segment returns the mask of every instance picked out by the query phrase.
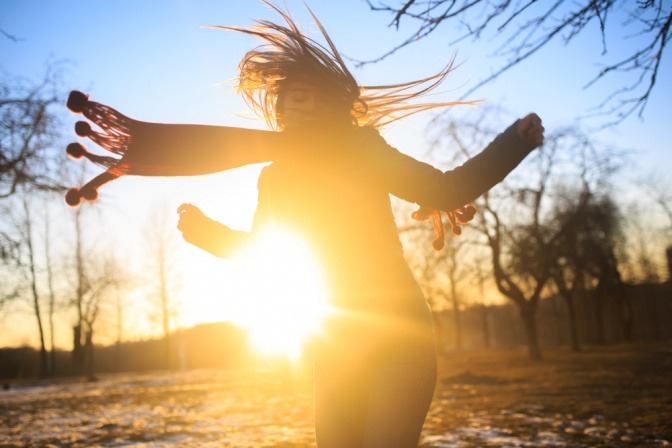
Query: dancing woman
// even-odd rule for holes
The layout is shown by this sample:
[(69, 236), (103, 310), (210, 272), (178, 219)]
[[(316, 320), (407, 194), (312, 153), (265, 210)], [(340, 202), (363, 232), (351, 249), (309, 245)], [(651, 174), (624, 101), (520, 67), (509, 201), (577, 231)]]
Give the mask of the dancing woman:
[[(376, 129), (411, 114), (456, 103), (419, 103), (414, 101), (438, 86), (451, 71), (450, 65), (434, 76), (409, 83), (376, 87), (358, 85), (318, 20), (326, 46), (303, 35), (287, 13), (270, 4), (284, 22), (258, 21), (255, 27), (220, 27), (256, 36), (265, 44), (247, 53), (239, 66), (238, 89), (252, 108), (267, 120), (270, 131), (211, 126), (155, 124), (132, 120), (109, 107), (92, 101), (77, 91), (70, 95), (69, 108), (86, 116), (103, 130), (94, 131), (87, 122), (78, 122), (75, 131), (122, 157), (102, 157), (89, 152), (79, 142), (68, 146), (69, 155), (85, 157), (109, 169), (80, 189), (72, 189), (65, 198), (72, 206), (84, 199), (95, 200), (99, 186), (124, 174), (153, 175), (190, 175), (210, 173), (252, 163), (269, 162), (258, 179), (258, 204), (251, 232), (236, 231), (205, 216), (197, 207), (184, 203), (179, 209), (178, 227), (187, 241), (220, 257), (229, 257), (263, 227), (270, 224), (295, 229), (311, 244), (326, 275), (331, 306), (337, 311), (325, 321), (323, 335), (315, 351), (315, 418), (317, 443), (320, 448), (416, 448), (435, 387), (436, 363), (431, 314), (421, 291), (405, 261), (390, 204), (389, 194), (420, 206), (418, 218), (432, 217), (439, 235), (443, 230), (439, 213), (445, 212), (457, 234), (460, 224), (473, 218), (474, 208), (466, 206), (502, 180), (533, 149), (543, 142), (543, 126), (535, 113), (516, 121), (476, 156), (454, 170), (443, 172), (390, 147)], [(443, 245), (440, 237), (434, 247)]]

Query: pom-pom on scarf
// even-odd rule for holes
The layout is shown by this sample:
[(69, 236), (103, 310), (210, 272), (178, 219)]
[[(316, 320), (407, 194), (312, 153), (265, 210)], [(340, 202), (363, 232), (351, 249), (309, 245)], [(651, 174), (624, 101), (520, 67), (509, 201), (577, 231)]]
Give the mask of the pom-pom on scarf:
[[(85, 158), (107, 169), (80, 188), (71, 188), (66, 194), (66, 202), (72, 206), (78, 206), (83, 200), (96, 201), (100, 187), (126, 174), (148, 176), (183, 176), (208, 174), (248, 164), (270, 161), (270, 142), (275, 132), (230, 128), (218, 126), (149, 123), (132, 119), (106, 105), (89, 100), (88, 95), (78, 91), (71, 91), (66, 105), (72, 112), (83, 115), (100, 129), (94, 130), (87, 121), (78, 121), (75, 125), (75, 131), (78, 136), (87, 138), (112, 154), (104, 156), (90, 152), (82, 143), (70, 143), (65, 152), (71, 157), (77, 159)], [(233, 150), (244, 145), (245, 151)]]

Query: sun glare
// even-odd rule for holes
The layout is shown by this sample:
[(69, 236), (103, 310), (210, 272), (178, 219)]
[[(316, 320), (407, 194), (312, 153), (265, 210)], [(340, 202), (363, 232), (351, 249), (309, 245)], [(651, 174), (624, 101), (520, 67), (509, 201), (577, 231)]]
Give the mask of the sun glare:
[(273, 227), (261, 232), (258, 238), (241, 253), (235, 270), (239, 274), (236, 280), (238, 293), (237, 301), (240, 306), (237, 322), (246, 329), (252, 346), (263, 354), (277, 356), (284, 356), (294, 359), (298, 357), (307, 338), (313, 335), (319, 334), (321, 322), (328, 312), (327, 297), (325, 283), (317, 261), (305, 241), (297, 235), (287, 230)]

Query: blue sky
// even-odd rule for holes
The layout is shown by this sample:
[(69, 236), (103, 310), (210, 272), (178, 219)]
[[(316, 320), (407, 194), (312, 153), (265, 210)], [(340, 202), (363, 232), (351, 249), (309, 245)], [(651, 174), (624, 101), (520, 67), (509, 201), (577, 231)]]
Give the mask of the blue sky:
[[(255, 17), (277, 19), (276, 15), (257, 0), (144, 1), (86, 2), (81, 0), (58, 2), (28, 0), (0, 2), (0, 27), (21, 40), (0, 39), (0, 65), (9, 75), (40, 78), (48, 61), (69, 60), (65, 82), (68, 89), (79, 89), (137, 119), (164, 122), (188, 122), (263, 127), (263, 123), (239, 117), (250, 117), (245, 105), (231, 90), (231, 83), (216, 87), (217, 83), (234, 78), (237, 63), (244, 53), (259, 42), (245, 35), (203, 28), (212, 24), (250, 24)], [(471, 96), (501, 106), (515, 117), (534, 111), (540, 115), (548, 129), (569, 125), (627, 81), (623, 78), (608, 79), (587, 90), (582, 88), (597, 72), (599, 66), (615, 60), (637, 44), (636, 40), (611, 39), (608, 43), (609, 54), (603, 56), (597, 26), (589, 26), (581, 37), (566, 48), (557, 42)], [(436, 73), (455, 53), (460, 66), (445, 83), (441, 100), (457, 99), (502, 62), (490, 56), (501, 41), (492, 35), (479, 42), (463, 41), (455, 46), (448, 45), (457, 37), (453, 28), (442, 28), (424, 40), (379, 63), (352, 70), (362, 84), (383, 84), (414, 79)], [(634, 151), (636, 164), (631, 171), (636, 175), (666, 174), (664, 167), (672, 166), (672, 151), (668, 150), (669, 130), (668, 106), (672, 97), (672, 61), (668, 59), (661, 68), (657, 85), (642, 120), (634, 115), (618, 127), (591, 133), (598, 140)], [(376, 57), (406, 36), (412, 30), (407, 24), (397, 31), (387, 26), (391, 18), (388, 14), (371, 12), (363, 0), (342, 0), (338, 2), (314, 1), (310, 6), (323, 23), (341, 52), (354, 60)], [(387, 130), (385, 136), (403, 151), (419, 156), (425, 152), (426, 124), (433, 114), (427, 113)], [(287, 7), (309, 35), (320, 38), (302, 1), (286, 0)], [(611, 17), (607, 25), (619, 28), (623, 18)], [(589, 130), (599, 122), (584, 120), (580, 124)], [(456, 107), (448, 113), (459, 115), (465, 110)], [(76, 117), (64, 113), (73, 123)]]
[[(86, 2), (82, 0), (62, 2), (5, 0), (0, 2), (0, 28), (19, 39), (17, 43), (0, 36), (0, 66), (7, 75), (41, 79), (49, 61), (66, 61), (65, 88), (87, 91), (94, 100), (109, 104), (136, 119), (161, 122), (180, 122), (262, 127), (264, 123), (252, 120), (242, 101), (232, 93), (231, 83), (217, 84), (234, 78), (236, 65), (246, 51), (259, 43), (252, 38), (234, 33), (202, 28), (206, 25), (246, 25), (256, 18), (278, 18), (257, 0), (143, 1)], [(610, 41), (607, 56), (603, 56), (597, 27), (588, 28), (583, 36), (567, 48), (557, 43), (472, 95), (476, 99), (502, 106), (515, 117), (536, 111), (548, 129), (569, 125), (613, 90), (622, 87), (624, 79), (607, 80), (586, 91), (583, 87), (597, 73), (599, 65), (614, 61), (637, 41)], [(131, 222), (156, 194), (172, 208), (187, 200), (202, 205), (213, 216), (241, 229), (250, 225), (255, 203), (256, 167), (201, 179), (160, 180), (124, 179), (102, 190), (100, 206)], [(460, 66), (442, 87), (441, 101), (455, 100), (501, 63), (489, 56), (500, 42), (492, 37), (479, 42), (464, 41), (455, 47), (448, 44), (456, 38), (453, 30), (446, 28), (380, 63), (352, 70), (361, 84), (387, 84), (421, 78), (439, 71), (455, 53)], [(669, 57), (662, 66), (657, 84), (642, 121), (635, 115), (617, 127), (591, 133), (597, 140), (634, 151), (636, 157), (625, 174), (632, 178), (655, 175), (669, 178), (667, 172), (671, 166), (669, 106), (672, 102), (672, 63)], [(363, 0), (309, 1), (341, 53), (358, 60), (376, 57), (405, 37), (411, 28), (389, 29), (390, 15), (371, 12)], [(387, 129), (383, 135), (398, 149), (421, 158), (426, 151), (427, 124), (433, 115), (427, 112)], [(286, 0), (288, 9), (309, 35), (320, 38), (302, 1)], [(77, 118), (62, 108), (71, 138), (76, 139), (70, 127)], [(589, 129), (597, 122), (583, 121), (582, 125)], [(619, 28), (618, 16), (608, 24)], [(455, 108), (448, 113), (463, 113)]]
[[(257, 0), (145, 1), (86, 2), (82, 1), (54, 2), (28, 0), (19, 2), (7, 1), (0, 3), (0, 27), (22, 40), (16, 43), (0, 38), (1, 65), (9, 74), (39, 78), (48, 60), (68, 60), (72, 62), (66, 81), (69, 86), (90, 92), (93, 98), (106, 102), (137, 118), (155, 121), (182, 121), (259, 126), (234, 119), (233, 113), (245, 112), (244, 105), (225, 88), (212, 88), (215, 83), (234, 77), (237, 63), (246, 50), (257, 44), (253, 39), (225, 32), (201, 28), (210, 24), (248, 24), (256, 17), (275, 18), (274, 14)], [(635, 39), (608, 42), (610, 53), (603, 57), (596, 27), (589, 27), (583, 37), (566, 48), (558, 44), (549, 47), (537, 58), (529, 60), (494, 83), (475, 93), (474, 97), (504, 106), (517, 116), (536, 110), (550, 127), (568, 124), (603, 99), (605, 94), (625, 83), (623, 79), (597, 84), (594, 89), (584, 90), (583, 85), (592, 78), (600, 64), (612, 61), (636, 44)], [(501, 42), (492, 37), (480, 42), (463, 41), (453, 48), (448, 45), (456, 36), (453, 29), (443, 28), (428, 38), (381, 63), (353, 71), (361, 83), (384, 83), (412, 79), (434, 73), (456, 52), (461, 66), (446, 84), (446, 100), (460, 96), (495, 67), (498, 61), (488, 57)], [(338, 2), (312, 2), (311, 7), (324, 24), (342, 53), (356, 59), (374, 58), (404, 37), (411, 27), (404, 27), (398, 32), (388, 27), (390, 15), (371, 12), (363, 0), (343, 0)], [(668, 60), (661, 69), (653, 99), (647, 108), (643, 122), (634, 116), (619, 128), (600, 133), (599, 137), (642, 147), (647, 153), (663, 155), (666, 107), (672, 96), (670, 89), (672, 63)], [(286, 0), (287, 7), (310, 35), (317, 35), (302, 1)], [(619, 27), (619, 17), (613, 17), (610, 26)], [(657, 160), (647, 166), (654, 167), (660, 164)]]

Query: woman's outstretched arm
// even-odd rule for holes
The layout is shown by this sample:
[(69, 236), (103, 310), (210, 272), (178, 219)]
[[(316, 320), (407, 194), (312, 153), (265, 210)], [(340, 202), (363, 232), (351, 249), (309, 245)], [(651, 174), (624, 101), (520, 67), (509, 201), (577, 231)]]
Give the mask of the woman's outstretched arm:
[(101, 186), (126, 174), (150, 176), (179, 176), (208, 174), (250, 164), (271, 161), (279, 139), (277, 132), (219, 126), (151, 123), (132, 119), (107, 105), (89, 100), (88, 95), (78, 91), (72, 91), (67, 104), (70, 110), (85, 117), (88, 121), (78, 121), (75, 126), (77, 136), (87, 138), (100, 147), (108, 151), (109, 155), (102, 155), (91, 152), (79, 142), (68, 145), (66, 152), (74, 158), (86, 158), (108, 170), (80, 188), (72, 188), (66, 196), (66, 201), (72, 206), (78, 205), (82, 199), (93, 200), (97, 199), (97, 191)]
[(249, 240), (251, 234), (247, 232), (233, 230), (226, 226), (209, 218), (197, 207), (191, 204), (182, 204), (178, 209), (179, 218), (177, 227), (182, 233), (185, 240), (190, 243), (216, 256), (223, 258), (227, 258), (231, 256), (243, 245)]
[(370, 162), (375, 164), (377, 176), (386, 186), (389, 192), (405, 200), (428, 208), (447, 212), (472, 202), (504, 179), (532, 150), (543, 143), (543, 128), (540, 118), (535, 114), (531, 114), (515, 122), (478, 154), (457, 168), (444, 172), (398, 151), (385, 143), (380, 136), (374, 137), (378, 140), (369, 141), (366, 150), (372, 149)]

